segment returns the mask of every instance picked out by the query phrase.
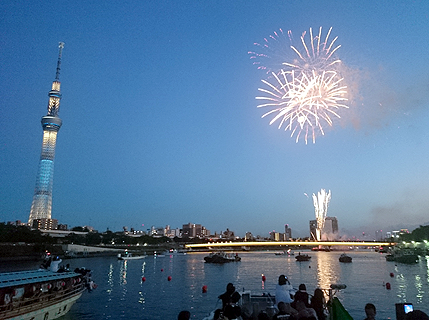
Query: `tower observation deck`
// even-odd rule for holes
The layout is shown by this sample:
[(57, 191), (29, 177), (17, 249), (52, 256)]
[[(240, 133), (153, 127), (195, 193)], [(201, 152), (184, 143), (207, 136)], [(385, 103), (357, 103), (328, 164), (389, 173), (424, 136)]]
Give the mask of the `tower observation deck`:
[(64, 42), (59, 42), (59, 52), (55, 79), (52, 84), (52, 88), (49, 94), (48, 110), (47, 115), (42, 117), (41, 122), (43, 130), (43, 139), (40, 160), (37, 174), (34, 194), (29, 217), (28, 224), (32, 227), (34, 219), (51, 219), (54, 162), (57, 134), (62, 125), (62, 121), (58, 116), (61, 96), (60, 89), (60, 83), (59, 79), (62, 51), (64, 47)]

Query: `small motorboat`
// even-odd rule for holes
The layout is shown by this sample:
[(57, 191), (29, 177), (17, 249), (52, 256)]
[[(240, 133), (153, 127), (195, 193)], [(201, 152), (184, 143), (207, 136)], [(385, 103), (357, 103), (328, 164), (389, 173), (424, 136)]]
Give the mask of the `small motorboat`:
[(130, 253), (126, 253), (125, 255), (118, 254), (118, 260), (136, 260), (145, 258), (147, 256), (141, 255), (135, 256)]
[(311, 256), (307, 255), (308, 254), (304, 255), (299, 252), (299, 254), (295, 256), (297, 262), (298, 261), (300, 262), (305, 261), (309, 261), (311, 258)]
[(348, 263), (352, 262), (352, 257), (348, 256), (347, 254), (343, 253), (339, 258), (339, 262)]
[(275, 252), (275, 255), (284, 255), (289, 256), (294, 255), (294, 252), (291, 251), (291, 249), (287, 249), (289, 250), (285, 250), (281, 252)]

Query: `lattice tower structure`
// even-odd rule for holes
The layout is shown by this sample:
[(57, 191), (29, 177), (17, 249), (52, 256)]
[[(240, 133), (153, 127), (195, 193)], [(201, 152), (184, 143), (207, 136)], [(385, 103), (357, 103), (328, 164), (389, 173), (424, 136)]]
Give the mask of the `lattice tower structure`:
[(59, 42), (59, 53), (57, 63), (56, 77), (52, 84), (52, 88), (49, 94), (49, 101), (47, 109), (47, 115), (42, 117), (41, 122), (43, 130), (43, 139), (41, 153), (37, 175), (35, 189), (29, 217), (28, 224), (32, 227), (34, 219), (51, 219), (52, 207), (53, 176), (54, 172), (54, 161), (57, 136), (62, 124), (62, 120), (58, 117), (61, 97), (60, 86), (61, 84), (59, 80), (62, 52), (65, 43)]

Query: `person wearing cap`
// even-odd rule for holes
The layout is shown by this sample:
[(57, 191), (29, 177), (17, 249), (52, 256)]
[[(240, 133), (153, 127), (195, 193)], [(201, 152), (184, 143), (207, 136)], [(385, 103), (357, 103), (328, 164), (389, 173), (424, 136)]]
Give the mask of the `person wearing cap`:
[(280, 303), (278, 302), (283, 302), (287, 304), (289, 304), (294, 301), (293, 300), (291, 294), (291, 290), (292, 292), (293, 288), (288, 279), (285, 275), (280, 275), (278, 280), (278, 284), (276, 286), (276, 290), (275, 294), (276, 304)]
[(296, 307), (297, 301), (303, 301), (303, 302), (307, 308), (309, 308), (311, 307), (309, 301), (309, 294), (307, 293), (305, 284), (300, 284), (299, 286), (299, 290), (295, 293), (294, 298), (294, 300), (291, 304), (292, 307), (296, 309), (297, 309)]

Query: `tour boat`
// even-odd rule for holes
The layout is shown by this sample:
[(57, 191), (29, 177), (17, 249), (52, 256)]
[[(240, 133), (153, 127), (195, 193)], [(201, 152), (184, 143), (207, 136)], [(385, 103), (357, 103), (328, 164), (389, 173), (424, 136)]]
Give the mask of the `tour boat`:
[(91, 274), (90, 270), (82, 269), (72, 272), (64, 270), (61, 272), (55, 272), (43, 269), (26, 271), (0, 273), (0, 319), (17, 320), (47, 320), (56, 319), (66, 314), (86, 289), (91, 290), (97, 286), (94, 283), (90, 278)]
[(212, 253), (208, 256), (204, 257), (205, 262), (209, 263), (224, 264), (222, 263), (232, 262), (236, 262), (241, 261), (241, 259), (236, 252), (236, 255), (228, 254), (227, 254), (223, 252), (214, 252), (216, 253)]
[(349, 263), (352, 262), (352, 257), (349, 256), (344, 253), (339, 257), (339, 262)]

